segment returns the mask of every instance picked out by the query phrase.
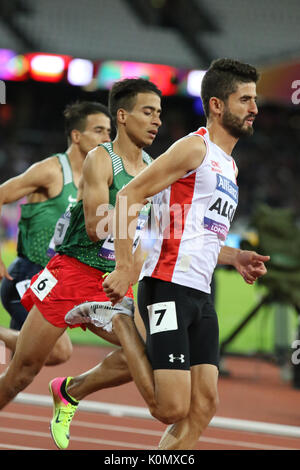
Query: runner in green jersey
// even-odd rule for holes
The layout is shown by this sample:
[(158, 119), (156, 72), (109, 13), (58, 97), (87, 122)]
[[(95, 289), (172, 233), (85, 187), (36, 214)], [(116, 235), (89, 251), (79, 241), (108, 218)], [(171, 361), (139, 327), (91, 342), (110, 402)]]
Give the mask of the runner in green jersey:
[[(3, 276), (1, 287), (1, 301), (11, 317), (10, 329), (0, 327), (0, 339), (5, 342), (7, 347), (14, 352), (19, 332), (28, 314), (26, 310), (20, 302), (20, 298), (30, 283), (30, 279), (48, 263), (52, 247), (50, 246), (56, 222), (61, 215), (76, 203), (78, 185), (82, 170), (82, 165), (87, 152), (102, 142), (109, 141), (111, 124), (109, 112), (106, 107), (99, 103), (91, 102), (80, 102), (67, 106), (64, 113), (66, 131), (68, 139), (68, 148), (66, 152), (54, 155), (32, 166), (23, 174), (6, 182), (0, 186), (0, 205), (10, 203), (27, 196), (27, 202), (21, 205), (21, 217), (19, 223), (19, 230), (17, 251), (18, 256), (7, 271), (0, 258), (0, 280)], [(63, 362), (71, 355), (72, 347), (69, 338), (66, 333), (58, 342), (48, 359), (46, 364), (53, 364)]]
[[(81, 199), (71, 211), (71, 218), (69, 227), (61, 244), (57, 249), (59, 253), (68, 255), (77, 259), (81, 262), (105, 272), (111, 272), (115, 266), (115, 260), (113, 238), (112, 233), (108, 233), (105, 239), (94, 242), (89, 238), (86, 231), (83, 204)], [(112, 209), (115, 205), (117, 192), (123, 188), (128, 182), (132, 180), (133, 176), (128, 174), (124, 166), (122, 158), (115, 153), (113, 149), (113, 143), (109, 142), (101, 145), (107, 152), (111, 160), (113, 175), (113, 180), (109, 190), (109, 204)], [(148, 215), (148, 211), (146, 207), (140, 214), (139, 230), (137, 232), (137, 238), (147, 219)], [(152, 159), (144, 150), (142, 154), (143, 161), (148, 165), (151, 163)]]

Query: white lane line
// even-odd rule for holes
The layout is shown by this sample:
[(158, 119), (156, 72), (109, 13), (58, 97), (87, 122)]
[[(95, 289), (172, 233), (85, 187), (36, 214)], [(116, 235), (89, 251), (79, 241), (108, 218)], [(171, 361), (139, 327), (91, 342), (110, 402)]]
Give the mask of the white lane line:
[(47, 449), (22, 446), (6, 444), (1, 444), (0, 442), (0, 448), (2, 448), (8, 450), (47, 450)]
[[(300, 438), (300, 427), (270, 423), (220, 417), (215, 416), (212, 420), (209, 426), (218, 428), (267, 434)], [(149, 418), (153, 419), (148, 409), (143, 407), (139, 407), (126, 405), (120, 405), (111, 403), (97, 402), (89, 400), (82, 400), (79, 405), (79, 410), (97, 413), (109, 414), (113, 416), (124, 416), (138, 418)], [(13, 402), (18, 403), (42, 406), (53, 406), (52, 398), (50, 396), (26, 393), (20, 393)]]
[[(116, 446), (123, 447), (132, 449), (153, 450), (157, 449), (156, 447), (150, 446), (134, 443), (123, 442), (119, 441), (90, 438), (76, 436), (72, 436), (72, 441), (89, 443), (90, 444), (105, 445), (112, 446), (114, 449)], [(39, 432), (25, 429), (11, 428), (4, 427), (0, 427), (0, 432), (8, 433), (13, 434), (20, 434), (24, 436), (38, 437), (45, 438), (51, 440), (50, 433)]]
[[(75, 419), (72, 423), (72, 427), (83, 427), (91, 429), (91, 428), (109, 431), (114, 431), (126, 433), (133, 433), (161, 437), (163, 431), (150, 430), (150, 429), (111, 425), (107, 424), (95, 423), (84, 421), (80, 421)], [(259, 443), (255, 442), (249, 442), (238, 440), (238, 441), (227, 439), (214, 438), (202, 436), (200, 442), (224, 445), (229, 446), (236, 446), (248, 448), (270, 450), (297, 450), (297, 448), (285, 446), (285, 447)], [(0, 412), (0, 417), (2, 416), (7, 418), (49, 423), (50, 419), (45, 417), (33, 416), (27, 414), (23, 414), (10, 412)], [(74, 440), (73, 435), (70, 441)], [(300, 449), (300, 440), (299, 445), (298, 449)]]
[[(145, 434), (155, 436), (161, 436), (164, 430), (158, 431), (147, 429), (131, 427), (127, 426), (113, 425), (97, 423), (82, 421), (77, 419), (73, 419), (72, 423), (72, 427), (83, 427), (91, 429), (91, 428), (103, 430), (107, 430), (120, 432), (140, 434)], [(9, 412), (0, 412), (0, 417), (23, 420), (50, 423), (51, 418), (44, 417), (40, 416), (33, 416), (26, 414), (17, 413)]]

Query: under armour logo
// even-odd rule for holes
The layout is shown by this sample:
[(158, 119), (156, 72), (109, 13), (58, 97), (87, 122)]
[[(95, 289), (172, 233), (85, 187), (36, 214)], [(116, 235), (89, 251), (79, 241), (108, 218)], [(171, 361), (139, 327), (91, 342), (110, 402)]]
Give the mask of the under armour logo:
[(185, 361), (184, 357), (185, 358), (184, 354), (182, 354), (179, 356), (174, 356), (174, 354), (169, 354), (169, 362), (173, 363), (175, 360), (179, 360), (182, 363), (186, 362)]

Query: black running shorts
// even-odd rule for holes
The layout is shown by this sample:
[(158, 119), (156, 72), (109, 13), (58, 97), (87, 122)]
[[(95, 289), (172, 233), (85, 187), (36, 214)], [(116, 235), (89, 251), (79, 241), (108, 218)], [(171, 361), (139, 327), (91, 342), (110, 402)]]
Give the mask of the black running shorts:
[(219, 331), (217, 315), (213, 306), (210, 295), (191, 288), (149, 277), (145, 277), (139, 284), (138, 291), (138, 302), (139, 310), (147, 332), (146, 346), (149, 359), (154, 370), (161, 369), (176, 369), (189, 370), (191, 366), (202, 364), (211, 364), (218, 367), (219, 361)]
[(37, 273), (43, 269), (43, 267), (30, 261), (26, 258), (18, 257), (13, 262), (8, 269), (9, 274), (13, 277), (12, 281), (5, 278), (4, 277), (1, 283), (1, 300), (4, 307), (11, 317), (10, 328), (17, 330), (20, 330), (28, 315), (27, 311), (23, 306), (20, 301), (21, 300), (20, 293), (22, 294), (22, 290), (18, 292), (17, 288), (22, 289), (21, 284), (23, 284), (23, 290), (29, 286), (31, 278)]

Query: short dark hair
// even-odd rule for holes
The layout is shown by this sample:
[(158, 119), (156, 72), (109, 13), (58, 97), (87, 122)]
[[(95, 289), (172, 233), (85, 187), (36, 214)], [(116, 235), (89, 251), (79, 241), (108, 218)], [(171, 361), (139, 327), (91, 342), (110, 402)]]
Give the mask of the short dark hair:
[(203, 78), (201, 88), (201, 95), (204, 111), (207, 118), (209, 115), (209, 101), (211, 97), (216, 97), (225, 102), (231, 94), (235, 92), (239, 83), (244, 83), (257, 82), (259, 78), (259, 74), (254, 66), (231, 59), (224, 58), (213, 61)]
[(150, 81), (142, 78), (128, 78), (114, 83), (109, 93), (108, 106), (114, 123), (116, 123), (117, 112), (119, 108), (123, 108), (128, 111), (132, 110), (135, 104), (136, 98), (139, 93), (156, 93), (160, 97), (162, 96), (162, 92), (158, 89), (156, 85)]
[(70, 138), (72, 130), (76, 129), (82, 132), (85, 130), (87, 116), (89, 115), (101, 113), (105, 115), (111, 120), (111, 116), (106, 106), (98, 102), (81, 101), (77, 101), (73, 103), (68, 105), (67, 105), (64, 111), (65, 127), (65, 131), (68, 138)]

